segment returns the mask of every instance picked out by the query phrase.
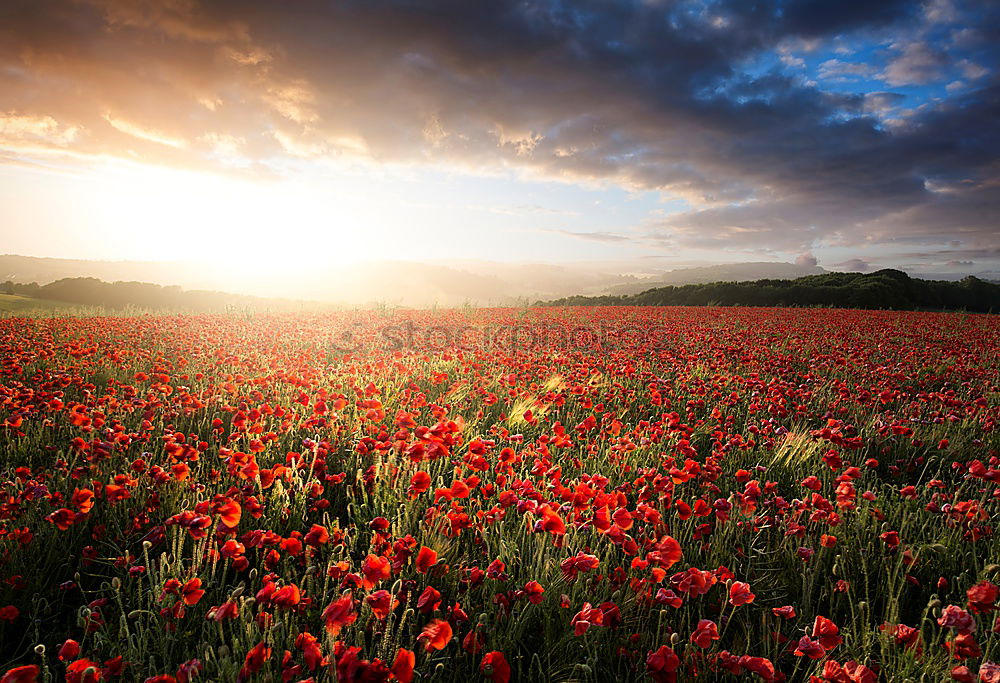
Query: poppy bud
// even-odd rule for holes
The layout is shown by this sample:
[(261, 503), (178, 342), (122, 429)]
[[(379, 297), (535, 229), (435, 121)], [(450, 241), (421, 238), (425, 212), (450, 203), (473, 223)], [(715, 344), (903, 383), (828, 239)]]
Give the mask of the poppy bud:
[(46, 650), (45, 644), (39, 644), (35, 646), (34, 651), (37, 655), (44, 657)]

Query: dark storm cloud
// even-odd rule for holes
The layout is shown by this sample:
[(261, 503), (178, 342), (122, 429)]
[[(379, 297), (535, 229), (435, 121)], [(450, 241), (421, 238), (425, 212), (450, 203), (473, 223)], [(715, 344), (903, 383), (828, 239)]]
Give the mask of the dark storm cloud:
[[(776, 72), (748, 75), (740, 65), (786, 40), (814, 40), (857, 31), (910, 31), (929, 14), (912, 2), (759, 1), (701, 2), (500, 2), (376, 0), (337, 2), (80, 0), (73, 3), (15, 0), (0, 5), (0, 113), (0, 152), (14, 163), (47, 149), (74, 155), (111, 155), (185, 166), (224, 167), (239, 173), (265, 174), (276, 157), (316, 158), (364, 156), (378, 161), (458, 164), (473, 168), (512, 167), (548, 177), (615, 182), (685, 197), (692, 208), (663, 220), (645, 240), (692, 246), (784, 249), (798, 254), (821, 242), (846, 245), (903, 240), (938, 244), (955, 238), (972, 247), (991, 246), (997, 239), (999, 165), (997, 53), (992, 47), (977, 62), (988, 71), (977, 88), (926, 106), (895, 122), (877, 116), (900, 103), (900, 94), (879, 91), (865, 96), (830, 92)], [(942, 47), (901, 39), (888, 79), (921, 83), (939, 66)], [(986, 4), (962, 9), (985, 33), (996, 19)]]
[(890, 24), (913, 14), (919, 6), (911, 0), (844, 0), (840, 2), (831, 2), (827, 0), (803, 0), (790, 3), (784, 11), (784, 21), (790, 31), (804, 35), (815, 36), (864, 28), (871, 28)]

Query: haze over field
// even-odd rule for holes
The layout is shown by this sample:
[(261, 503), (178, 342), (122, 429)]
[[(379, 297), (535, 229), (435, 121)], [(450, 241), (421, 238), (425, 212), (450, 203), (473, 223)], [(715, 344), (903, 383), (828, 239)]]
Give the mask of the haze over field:
[(444, 260), (431, 262), (385, 261), (340, 264), (324, 267), (302, 267), (291, 277), (280, 268), (247, 270), (238, 264), (222, 264), (208, 269), (198, 262), (96, 261), (0, 255), (0, 282), (45, 284), (65, 278), (92, 277), (108, 282), (135, 281), (200, 290), (230, 291), (234, 293), (353, 305), (377, 302), (415, 306), (479, 304), (505, 305), (583, 294), (630, 293), (665, 284), (684, 284), (726, 280), (750, 280), (762, 278), (790, 278), (825, 272), (821, 267), (780, 263), (749, 263), (622, 274), (630, 265), (624, 262), (591, 262), (570, 264), (520, 263), (461, 260)]
[[(104, 279), (132, 279), (268, 295), (358, 301), (399, 297), (454, 304), (620, 291), (671, 280), (671, 270), (738, 263), (795, 264), (801, 271), (900, 269), (923, 278), (997, 277), (1000, 266), (999, 8), (990, 1), (931, 0), (927, 2), (548, 2), (331, 2), (81, 0), (74, 2), (11, 0), (0, 5), (0, 250), (9, 254), (119, 262)], [(24, 265), (2, 273), (24, 280)]]

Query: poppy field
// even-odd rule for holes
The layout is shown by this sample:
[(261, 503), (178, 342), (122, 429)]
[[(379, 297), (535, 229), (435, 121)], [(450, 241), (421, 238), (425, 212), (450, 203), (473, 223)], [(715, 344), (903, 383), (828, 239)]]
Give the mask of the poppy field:
[(344, 312), (320, 314), (6, 318), (0, 320), (0, 674), (1, 682), (190, 681), (798, 681), (846, 683), (1000, 680), (1000, 316), (815, 309), (615, 307)]

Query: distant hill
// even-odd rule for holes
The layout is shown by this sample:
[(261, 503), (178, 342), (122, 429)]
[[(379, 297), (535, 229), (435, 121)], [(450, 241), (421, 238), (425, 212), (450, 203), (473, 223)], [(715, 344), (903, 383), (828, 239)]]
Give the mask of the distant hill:
[(58, 310), (79, 306), (118, 310), (132, 308), (159, 311), (223, 312), (229, 310), (290, 311), (319, 306), (314, 302), (263, 298), (213, 291), (185, 290), (175, 286), (165, 286), (144, 282), (105, 282), (96, 278), (65, 278), (46, 284), (5, 282), (0, 285), (0, 312), (24, 312), (41, 309)]
[[(171, 291), (180, 288), (188, 292), (185, 299), (200, 306), (217, 306), (219, 301), (249, 297), (242, 305), (274, 309), (290, 306), (289, 301), (307, 301), (349, 306), (387, 305), (411, 307), (476, 305), (481, 306), (505, 306), (580, 296), (629, 296), (665, 286), (770, 280), (792, 280), (805, 276), (831, 274), (822, 268), (782, 262), (736, 263), (668, 270), (651, 267), (637, 273), (635, 261), (601, 261), (566, 264), (542, 263), (510, 263), (476, 260), (443, 259), (431, 262), (385, 261), (340, 264), (322, 263), (321, 256), (305, 258), (293, 267), (276, 265), (249, 265), (230, 259), (211, 264), (193, 262), (99, 261), (0, 255), (0, 282), (45, 286), (64, 279), (91, 278), (108, 283), (127, 282), (157, 285)], [(154, 301), (174, 294), (144, 295)], [(941, 275), (941, 279), (959, 279), (958, 275)], [(196, 296), (190, 292), (215, 293)]]
[(65, 278), (87, 277), (100, 279), (108, 282), (123, 281), (139, 281), (165, 285), (180, 285), (190, 288), (210, 287), (212, 277), (204, 267), (189, 263), (175, 262), (113, 261), (32, 257), (9, 254), (0, 255), (0, 282), (7, 281), (46, 284)]
[(828, 273), (825, 269), (818, 266), (806, 266), (783, 262), (748, 262), (676, 269), (651, 277), (611, 288), (608, 293), (614, 295), (625, 295), (638, 293), (657, 287), (737, 281), (751, 281), (765, 279), (791, 279)]
[(350, 264), (321, 264), (307, 258), (292, 271), (242, 266), (238, 263), (211, 265), (186, 262), (98, 261), (0, 255), (0, 280), (26, 284), (34, 282), (43, 285), (67, 278), (94, 278), (107, 282), (132, 281), (196, 290), (227, 291), (264, 298), (277, 297), (329, 302), (346, 305), (386, 304), (407, 306), (514, 305), (541, 298), (551, 298), (579, 293), (588, 294), (606, 293), (611, 287), (636, 281), (636, 276), (620, 274), (621, 264), (583, 264), (509, 263), (452, 260), (422, 263), (409, 261), (380, 261)]
[(595, 296), (573, 296), (545, 302), (548, 306), (668, 306), (672, 305), (819, 306), (874, 309), (917, 310), (963, 310), (973, 312), (1000, 312), (1000, 284), (989, 282), (970, 276), (958, 281), (938, 281), (913, 278), (901, 271), (886, 269), (870, 273), (828, 273), (792, 279), (768, 279), (740, 282), (721, 282), (652, 288), (638, 294)]

